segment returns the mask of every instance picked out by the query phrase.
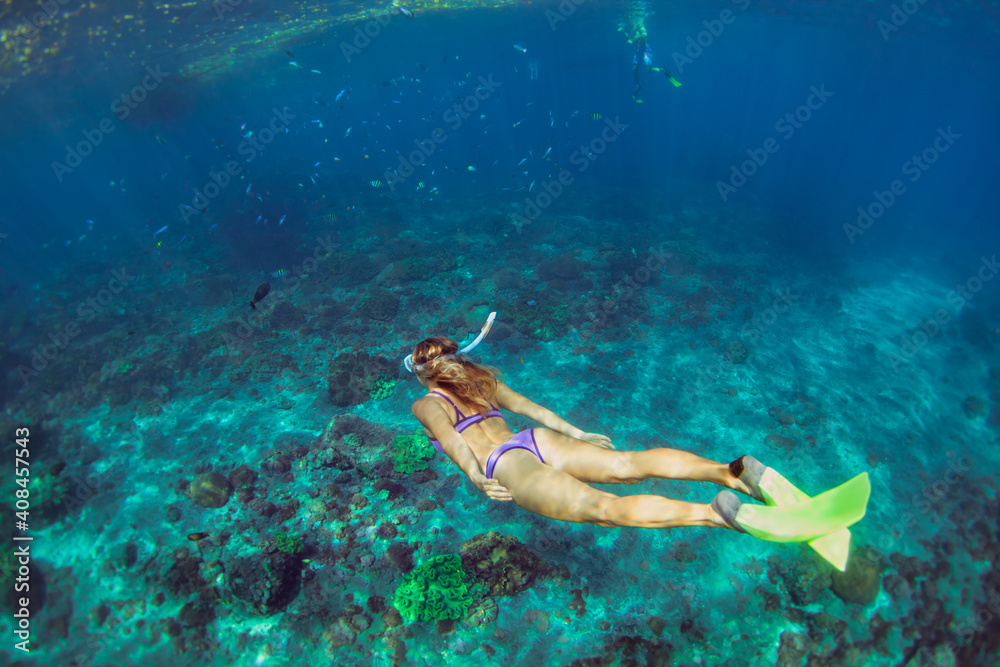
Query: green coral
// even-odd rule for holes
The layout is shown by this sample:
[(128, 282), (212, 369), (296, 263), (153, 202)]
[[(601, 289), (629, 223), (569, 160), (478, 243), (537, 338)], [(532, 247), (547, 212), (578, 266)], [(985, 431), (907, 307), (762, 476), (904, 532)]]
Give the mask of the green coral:
[(393, 464), (396, 472), (407, 474), (429, 468), (428, 460), (434, 456), (434, 449), (427, 437), (421, 434), (397, 436), (393, 442)]
[(567, 334), (571, 327), (571, 314), (569, 305), (546, 293), (528, 291), (520, 294), (518, 300), (502, 300), (497, 303), (497, 309), (504, 315), (504, 321), (512, 326), (520, 333), (544, 341), (553, 341)]
[(403, 577), (403, 581), (396, 590), (393, 604), (407, 622), (428, 620), (459, 619), (464, 618), (475, 597), (474, 589), (467, 583), (460, 556), (452, 554), (434, 557)]
[(378, 377), (369, 393), (370, 397), (374, 400), (382, 400), (390, 397), (393, 393), (397, 381), (383, 374)]
[(49, 471), (31, 478), (28, 485), (32, 506), (37, 507), (51, 508), (61, 503), (67, 491), (66, 479), (60, 474)]
[(275, 534), (274, 539), (275, 544), (278, 550), (289, 555), (298, 555), (303, 549), (303, 540), (301, 537), (288, 535), (280, 532)]

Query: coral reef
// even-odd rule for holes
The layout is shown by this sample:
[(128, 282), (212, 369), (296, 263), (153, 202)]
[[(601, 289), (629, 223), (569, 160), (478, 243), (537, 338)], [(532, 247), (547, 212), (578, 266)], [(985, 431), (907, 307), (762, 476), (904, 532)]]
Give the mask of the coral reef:
[(557, 299), (551, 292), (522, 291), (517, 300), (499, 299), (496, 304), (496, 310), (504, 315), (504, 323), (511, 326), (522, 335), (545, 341), (555, 340), (565, 335), (572, 325), (569, 306), (565, 301)]
[(27, 483), (28, 496), (32, 511), (33, 518), (42, 526), (52, 524), (64, 515), (69, 509), (67, 499), (70, 481), (66, 472), (64, 463), (60, 462), (49, 466), (39, 466)]
[(393, 604), (405, 620), (410, 622), (427, 620), (460, 619), (465, 617), (474, 598), (474, 593), (467, 582), (461, 559), (457, 554), (435, 556), (403, 577), (403, 581), (396, 590)]
[(728, 342), (724, 348), (723, 354), (727, 360), (734, 364), (744, 364), (749, 357), (750, 353), (749, 348), (740, 340)]
[(435, 451), (428, 438), (421, 433), (397, 436), (393, 442), (393, 465), (395, 470), (400, 473), (407, 474), (427, 469), (429, 465), (429, 460), (434, 456)]
[(226, 570), (226, 580), (229, 588), (234, 596), (248, 603), (260, 615), (271, 615), (282, 610), (297, 596), (301, 586), (302, 572), (302, 559), (296, 555), (278, 551), (272, 554), (233, 558), (228, 564)]
[(494, 596), (514, 596), (532, 586), (538, 577), (547, 575), (549, 567), (537, 556), (516, 538), (495, 532), (480, 534), (463, 543), (461, 549), (462, 566), (466, 572), (485, 587), (486, 594)]
[(329, 397), (334, 406), (349, 407), (363, 403), (371, 399), (373, 391), (382, 383), (398, 378), (398, 362), (379, 356), (372, 356), (363, 351), (360, 352), (342, 352), (329, 363), (327, 375)]
[(348, 286), (357, 286), (368, 282), (378, 274), (379, 269), (366, 254), (354, 252), (350, 253), (336, 253), (331, 259), (331, 264), (339, 283)]
[(499, 609), (496, 601), (489, 597), (484, 597), (471, 606), (465, 618), (464, 623), (469, 627), (478, 627), (490, 624), (495, 621), (498, 615)]
[(786, 560), (776, 556), (771, 556), (768, 560), (768, 579), (773, 583), (783, 583), (794, 604), (804, 606), (817, 602), (831, 585), (831, 575), (833, 568), (820, 559), (809, 556), (805, 558), (792, 557)]
[(392, 396), (397, 381), (393, 378), (384, 375), (377, 378), (369, 394), (372, 400), (383, 400)]
[(275, 547), (279, 552), (289, 555), (297, 555), (303, 552), (303, 538), (298, 536), (292, 536), (281, 532), (275, 533), (273, 540)]
[(974, 419), (985, 414), (985, 407), (983, 401), (977, 397), (973, 396), (968, 396), (961, 404), (962, 409), (967, 418)]
[(355, 306), (355, 311), (358, 316), (364, 319), (382, 323), (390, 323), (399, 312), (401, 296), (386, 289), (376, 288), (361, 298)]
[(878, 553), (869, 547), (863, 547), (856, 550), (851, 554), (846, 572), (833, 571), (831, 589), (844, 602), (862, 605), (868, 605), (875, 601), (881, 589), (880, 580), (882, 569)]
[(213, 471), (199, 474), (191, 481), (188, 490), (188, 495), (193, 502), (206, 508), (220, 508), (227, 504), (232, 494), (233, 489), (228, 479), (219, 473)]

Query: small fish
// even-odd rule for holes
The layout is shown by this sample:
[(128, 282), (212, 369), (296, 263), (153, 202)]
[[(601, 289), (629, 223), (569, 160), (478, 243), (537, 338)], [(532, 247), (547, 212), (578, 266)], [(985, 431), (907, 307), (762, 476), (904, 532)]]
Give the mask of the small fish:
[(543, 160), (545, 158), (551, 153), (552, 147), (549, 147), (543, 156)]
[(247, 187), (245, 191), (245, 194), (248, 195), (250, 194), (252, 186), (252, 183), (250, 183)]
[(153, 235), (154, 238), (161, 233), (167, 230), (169, 226), (165, 225), (156, 231)]
[(165, 139), (158, 135), (154, 135), (156, 139), (160, 144), (165, 145), (167, 143)]
[(347, 138), (350, 134), (352, 130), (352, 128), (350, 125), (345, 132), (344, 137), (345, 138)]
[(265, 282), (258, 287), (255, 294), (252, 302), (249, 303), (252, 309), (256, 310), (256, 303), (258, 303), (264, 299), (270, 291), (271, 287), (270, 282)]
[(187, 539), (196, 542), (206, 538), (210, 536), (210, 533), (206, 532), (198, 532), (187, 535)]
[(381, 180), (377, 179), (374, 179), (370, 181), (370, 185), (375, 188), (380, 188), (384, 186), (384, 184)]
[(599, 120), (602, 118), (602, 114), (598, 112), (594, 112), (590, 114), (590, 118), (593, 120)]
[(408, 19), (412, 19), (415, 15), (412, 11), (405, 7), (397, 4), (396, 8), (399, 13)]
[(513, 125), (514, 128), (516, 128), (525, 121), (521, 120), (516, 122)]
[(418, 190), (424, 187), (425, 187), (425, 183), (423, 181), (419, 181), (416, 189)]
[(525, 303), (529, 306), (533, 306), (537, 305), (537, 302), (535, 300), (531, 299), (532, 300), (529, 300)]
[(529, 186), (528, 191), (531, 192), (534, 186), (536, 181), (533, 180)]
[(279, 278), (283, 276), (286, 272), (285, 269), (280, 269), (271, 273), (272, 277)]
[(528, 158), (524, 158), (516, 165), (519, 166), (525, 162), (526, 162)]
[(320, 74), (322, 74), (322, 72), (318, 70), (314, 69), (310, 70), (311, 73)]
[(290, 61), (289, 64), (291, 66), (298, 69), (302, 69), (302, 65), (301, 65), (295, 61)]
[(286, 215), (282, 215), (281, 219), (279, 221), (279, 226), (283, 223), (286, 218)]
[(527, 53), (527, 48), (524, 47), (518, 44), (514, 44), (513, 47), (514, 49), (519, 51), (523, 53)]
[(468, 171), (472, 172), (476, 171), (476, 167), (470, 165), (466, 167)]
[(318, 163), (317, 161), (314, 165), (313, 164), (314, 168), (319, 166), (322, 163), (318, 161)]
[(287, 49), (282, 49), (283, 52), (287, 55), (292, 58), (294, 58), (294, 56), (293, 52)]

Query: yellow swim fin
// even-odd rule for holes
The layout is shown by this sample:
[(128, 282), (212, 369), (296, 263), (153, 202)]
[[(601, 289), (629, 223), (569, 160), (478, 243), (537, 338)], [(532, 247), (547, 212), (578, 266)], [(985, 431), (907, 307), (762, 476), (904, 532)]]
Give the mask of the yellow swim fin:
[(812, 498), (803, 493), (778, 474), (769, 469), (758, 484), (768, 506), (742, 504), (736, 516), (739, 525), (752, 535), (761, 539), (778, 542), (806, 542), (829, 562), (843, 571), (846, 567), (851, 534), (845, 529), (864, 518), (871, 489), (868, 473), (863, 473), (843, 484)]
[[(758, 486), (767, 504), (772, 506), (791, 505), (811, 498), (792, 484), (784, 477), (769, 467), (762, 476)], [(807, 542), (809, 546), (842, 572), (846, 570), (851, 540), (851, 532), (846, 528)]]

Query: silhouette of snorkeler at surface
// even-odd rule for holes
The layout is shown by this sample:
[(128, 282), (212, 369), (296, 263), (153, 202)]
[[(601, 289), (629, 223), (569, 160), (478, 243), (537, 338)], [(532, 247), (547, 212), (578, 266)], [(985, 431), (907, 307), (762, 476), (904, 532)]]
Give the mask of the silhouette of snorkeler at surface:
[(642, 87), (640, 81), (640, 72), (643, 67), (650, 73), (664, 73), (674, 86), (678, 87), (681, 85), (670, 73), (666, 68), (652, 66), (652, 52), (647, 43), (645, 28), (640, 27), (635, 29), (629, 40), (636, 48), (633, 58), (633, 75), (635, 83), (633, 94), (633, 100), (638, 103), (644, 102), (638, 95)]

